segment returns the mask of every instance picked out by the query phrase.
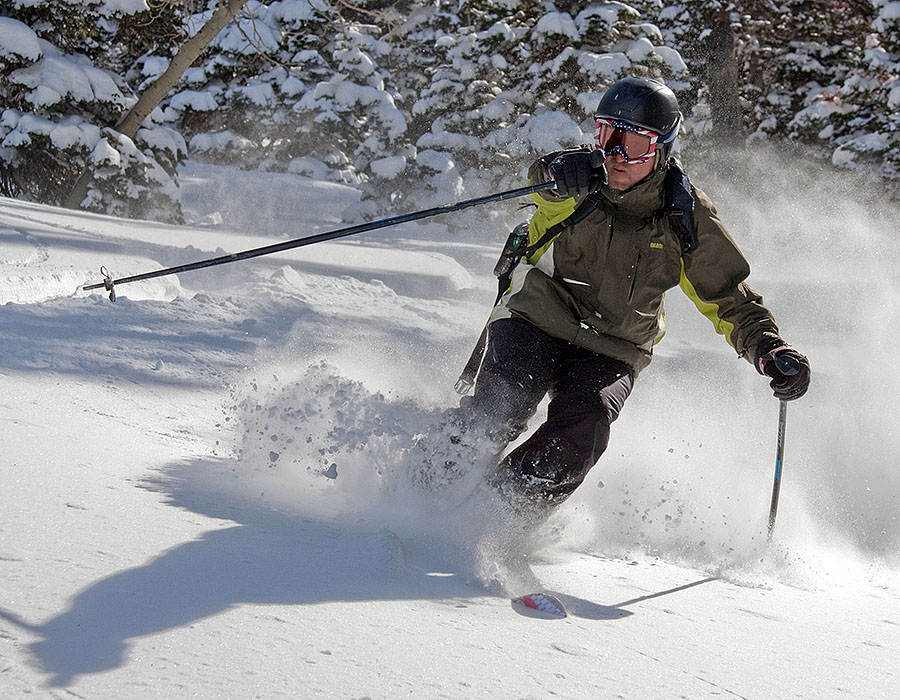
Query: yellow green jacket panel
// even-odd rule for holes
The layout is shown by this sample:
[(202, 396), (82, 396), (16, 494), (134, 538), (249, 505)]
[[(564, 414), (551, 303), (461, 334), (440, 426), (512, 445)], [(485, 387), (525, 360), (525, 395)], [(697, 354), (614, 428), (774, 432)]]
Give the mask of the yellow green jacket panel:
[[(663, 212), (665, 173), (664, 169), (624, 192), (602, 187), (603, 204), (577, 223), (566, 225), (553, 241), (516, 265), (508, 288), (494, 309), (491, 321), (512, 316), (523, 318), (555, 337), (628, 363), (637, 373), (650, 363), (653, 347), (665, 333), (664, 292), (679, 285), (737, 352), (753, 363), (755, 347), (766, 334), (778, 334), (772, 314), (762, 305), (762, 298), (745, 283), (750, 266), (718, 218), (711, 202), (703, 192), (694, 188), (697, 248), (682, 254), (681, 242)], [(580, 202), (572, 198), (564, 199), (548, 191), (532, 195), (538, 207), (530, 222), (529, 239), (533, 245), (549, 228), (567, 218)], [(531, 183), (546, 182), (545, 166), (556, 154), (551, 154), (536, 162), (528, 173)]]

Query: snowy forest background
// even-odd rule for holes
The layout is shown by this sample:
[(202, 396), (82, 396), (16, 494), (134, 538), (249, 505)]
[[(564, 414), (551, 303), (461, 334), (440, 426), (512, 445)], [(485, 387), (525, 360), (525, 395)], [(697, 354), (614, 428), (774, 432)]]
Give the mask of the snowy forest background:
[[(0, 0), (0, 194), (47, 204), (67, 204), (106, 214), (182, 222), (177, 168), (186, 160), (305, 175), (359, 186), (366, 196), (342, 215), (346, 221), (386, 211), (408, 210), (499, 187), (518, 186), (533, 154), (591, 140), (592, 111), (609, 83), (628, 74), (660, 77), (675, 89), (686, 114), (682, 156), (708, 144), (774, 141), (796, 154), (828, 160), (837, 168), (854, 168), (884, 183), (884, 190), (895, 197), (900, 159), (900, 2), (889, 0), (633, 0), (628, 3), (537, 0), (206, 0)], [(118, 130), (124, 115), (169, 66), (179, 49), (206, 24), (221, 5), (236, 13), (131, 136)], [(86, 170), (92, 175), (86, 190), (72, 201), (73, 185)]]
[[(0, 525), (0, 698), (399, 698), (769, 698), (884, 700), (900, 687), (900, 374), (895, 357), (900, 308), (898, 290), (898, 2), (653, 2), (576, 4), (524, 2), (381, 3), (358, 0), (144, 4), (144, 0), (0, 0)], [(524, 169), (537, 151), (592, 140), (591, 111), (604, 87), (623, 74), (663, 76), (676, 89), (688, 115), (680, 154), (754, 267), (751, 281), (815, 371), (812, 390), (790, 407), (779, 521), (771, 544), (764, 533), (773, 484), (777, 406), (766, 381), (739, 360), (682, 293), (666, 297), (667, 335), (623, 412), (604, 460), (536, 535), (520, 541), (464, 489), (421, 490), (410, 477), (419, 441), (458, 400), (452, 387), (495, 300), (493, 264), (511, 226), (522, 220), (516, 201), (279, 253), (250, 262), (120, 285), (117, 304), (82, 288), (104, 264), (116, 278), (328, 231), (382, 212), (395, 214), (524, 184)], [(565, 620), (539, 621), (512, 613), (507, 595), (520, 585), (507, 563), (522, 553), (545, 589), (559, 596), (570, 613)], [(127, 119), (197, 40), (210, 42), (140, 123)], [(210, 38), (203, 34), (221, 8), (241, 11)]]

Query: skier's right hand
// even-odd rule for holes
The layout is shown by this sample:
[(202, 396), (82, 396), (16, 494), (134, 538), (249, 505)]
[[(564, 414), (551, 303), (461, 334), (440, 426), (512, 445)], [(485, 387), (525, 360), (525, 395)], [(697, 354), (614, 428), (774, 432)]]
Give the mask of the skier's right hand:
[(551, 178), (555, 183), (555, 190), (561, 197), (582, 197), (589, 194), (599, 187), (607, 182), (607, 174), (604, 162), (604, 153), (599, 150), (575, 150), (561, 153), (549, 164), (549, 173)]

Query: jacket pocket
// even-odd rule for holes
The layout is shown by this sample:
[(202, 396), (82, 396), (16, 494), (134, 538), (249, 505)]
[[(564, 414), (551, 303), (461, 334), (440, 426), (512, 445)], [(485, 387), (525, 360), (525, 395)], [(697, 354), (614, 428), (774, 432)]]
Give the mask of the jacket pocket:
[(678, 285), (680, 278), (680, 248), (677, 240), (664, 229), (655, 232), (646, 242), (639, 254), (635, 272), (631, 280), (628, 301), (630, 307), (639, 309), (651, 304), (666, 291)]

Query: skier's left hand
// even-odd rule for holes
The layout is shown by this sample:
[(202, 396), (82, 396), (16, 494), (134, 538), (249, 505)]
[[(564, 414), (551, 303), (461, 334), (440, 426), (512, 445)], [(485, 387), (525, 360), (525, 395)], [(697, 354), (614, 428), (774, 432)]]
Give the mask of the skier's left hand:
[(794, 400), (803, 396), (809, 387), (811, 370), (808, 359), (780, 338), (772, 337), (762, 342), (757, 350), (756, 366), (760, 373), (771, 378), (770, 385), (774, 392), (775, 397), (781, 400)]

